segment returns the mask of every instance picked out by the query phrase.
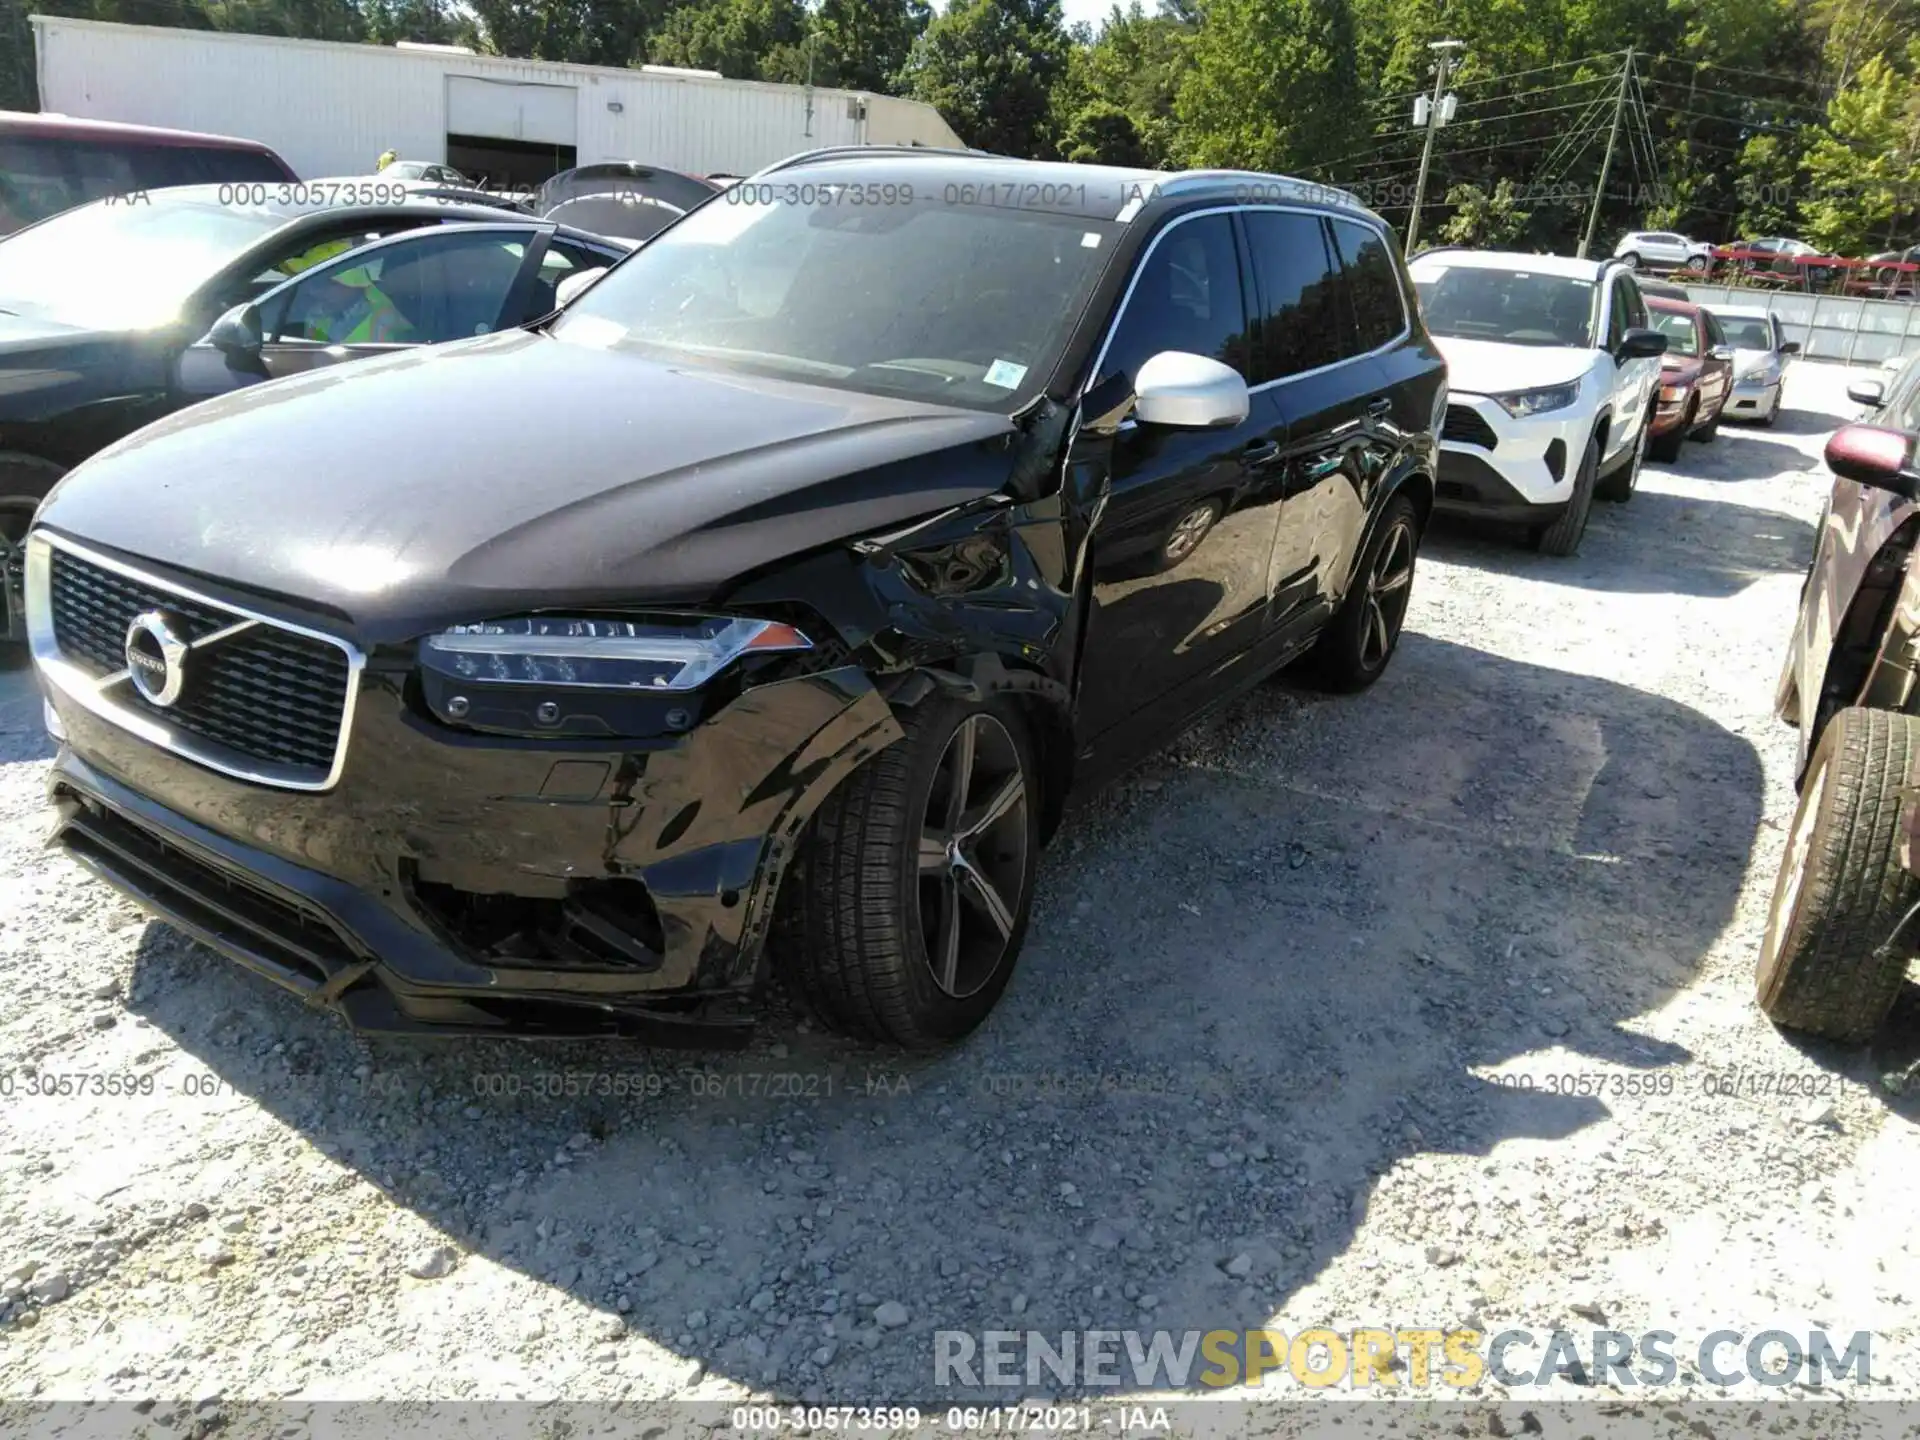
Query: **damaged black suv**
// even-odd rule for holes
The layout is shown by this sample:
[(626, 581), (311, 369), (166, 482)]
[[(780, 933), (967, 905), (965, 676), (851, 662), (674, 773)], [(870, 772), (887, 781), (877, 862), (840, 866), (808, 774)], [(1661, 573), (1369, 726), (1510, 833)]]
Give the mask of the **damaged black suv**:
[(64, 849), (182, 930), (365, 1028), (628, 1034), (709, 1045), (744, 1038), (758, 985), (776, 968), (836, 1027), (908, 1046), (952, 1041), (979, 1023), (1006, 985), (1028, 920), (1037, 858), (1069, 795), (1127, 766), (1209, 706), (1297, 659), (1339, 690), (1371, 684), (1395, 652), (1429, 506), (1446, 380), (1388, 228), (1343, 192), (1252, 174), (1141, 172), (866, 149), (805, 156), (742, 183), (689, 214), (551, 318), (524, 329), (256, 386), (161, 420), (79, 466), (41, 508), (26, 549), (29, 635), (60, 750), (49, 784)]

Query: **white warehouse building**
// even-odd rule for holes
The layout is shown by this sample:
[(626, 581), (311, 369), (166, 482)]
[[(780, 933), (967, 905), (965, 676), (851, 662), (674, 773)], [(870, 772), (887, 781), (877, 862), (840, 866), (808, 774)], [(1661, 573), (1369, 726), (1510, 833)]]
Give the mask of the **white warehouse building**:
[(527, 184), (577, 164), (629, 160), (697, 174), (747, 173), (803, 150), (836, 145), (886, 144), (957, 148), (962, 143), (931, 106), (864, 92), (724, 79), (714, 73), (652, 67), (629, 69), (510, 59), (441, 46), (377, 46), (143, 26), (34, 15), (37, 74), (42, 112), (245, 137), (271, 145), (303, 179), (368, 174), (383, 151)]

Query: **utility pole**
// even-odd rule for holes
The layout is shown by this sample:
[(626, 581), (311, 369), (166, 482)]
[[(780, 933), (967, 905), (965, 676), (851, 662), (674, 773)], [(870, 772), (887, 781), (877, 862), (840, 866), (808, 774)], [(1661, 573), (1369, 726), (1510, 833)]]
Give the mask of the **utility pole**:
[(1634, 51), (1631, 44), (1626, 51), (1612, 123), (1586, 228), (1575, 258), (1586, 258), (1592, 245), (1609, 171), (1621, 124), (1625, 101), (1632, 73)]
[(1429, 43), (1436, 57), (1434, 90), (1430, 101), (1423, 106), (1416, 102), (1415, 125), (1424, 123), (1426, 131), (1405, 242), (1405, 251), (1410, 254), (1414, 251), (1435, 136), (1438, 129), (1451, 116), (1452, 107), (1444, 102), (1453, 98), (1445, 95), (1445, 86), (1453, 53), (1464, 49), (1464, 41), (1445, 39)]

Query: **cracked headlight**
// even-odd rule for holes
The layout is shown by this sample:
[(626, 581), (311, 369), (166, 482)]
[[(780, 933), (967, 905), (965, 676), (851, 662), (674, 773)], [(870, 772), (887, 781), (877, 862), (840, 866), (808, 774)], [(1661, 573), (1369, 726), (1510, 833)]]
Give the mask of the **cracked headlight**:
[(739, 659), (750, 654), (811, 649), (811, 641), (794, 626), (777, 621), (706, 615), (662, 615), (628, 619), (536, 616), (457, 626), (420, 641), (421, 664), (449, 678), (470, 683), (677, 692), (697, 689)]
[(1578, 398), (1580, 387), (1578, 381), (1563, 384), (1489, 396), (1517, 420), (1573, 405)]

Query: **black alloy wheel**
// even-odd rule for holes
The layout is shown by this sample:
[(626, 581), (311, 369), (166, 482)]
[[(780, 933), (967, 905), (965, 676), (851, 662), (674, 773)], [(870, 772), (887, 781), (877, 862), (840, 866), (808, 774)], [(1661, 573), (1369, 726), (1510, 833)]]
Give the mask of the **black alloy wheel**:
[(1350, 692), (1366, 688), (1383, 674), (1397, 647), (1411, 598), (1420, 538), (1419, 515), (1409, 497), (1400, 494), (1388, 504), (1359, 564), (1350, 590), (1311, 654), (1316, 677), (1329, 689)]
[(918, 916), (929, 971), (942, 993), (961, 1001), (977, 993), (1000, 968), (1016, 926), (1015, 910), (1027, 869), (1028, 795), (1018, 749), (1006, 726), (984, 710), (964, 719), (947, 742), (925, 810), (919, 841)]
[(1006, 696), (971, 698), (939, 691), (899, 714), (903, 737), (849, 776), (820, 807), (782, 887), (775, 955), (781, 972), (827, 1025), (846, 1033), (914, 1048), (929, 1048), (960, 1039), (984, 1020), (1011, 978), (1027, 925), (1033, 895), (1042, 802), (1034, 751), (1020, 706)]

